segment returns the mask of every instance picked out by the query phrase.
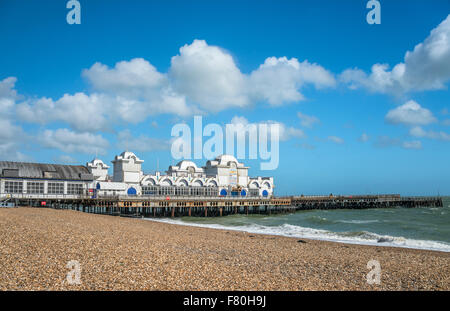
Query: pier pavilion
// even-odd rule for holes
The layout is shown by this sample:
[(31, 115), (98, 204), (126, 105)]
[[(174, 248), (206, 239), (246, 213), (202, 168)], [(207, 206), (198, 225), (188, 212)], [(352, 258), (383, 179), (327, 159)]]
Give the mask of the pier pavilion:
[(248, 177), (248, 168), (231, 155), (221, 155), (212, 160), (206, 162), (205, 167), (199, 167), (192, 161), (184, 160), (175, 165), (170, 166), (165, 173), (144, 174), (142, 168), (143, 161), (132, 152), (126, 151), (113, 158), (113, 175), (109, 175), (109, 167), (101, 160), (96, 158), (85, 165), (65, 165), (0, 161), (0, 198), (63, 198), (88, 197), (95, 198), (120, 196), (155, 197), (176, 197), (180, 196), (205, 197), (232, 197), (241, 198), (252, 197), (271, 198), (274, 193), (274, 184), (273, 177)]

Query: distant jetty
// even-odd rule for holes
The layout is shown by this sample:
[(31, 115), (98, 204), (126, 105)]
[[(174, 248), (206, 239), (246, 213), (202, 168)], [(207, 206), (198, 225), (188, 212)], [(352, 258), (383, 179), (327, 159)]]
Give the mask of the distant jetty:
[(298, 210), (321, 209), (357, 209), (380, 208), (384, 208), (403, 207), (407, 208), (424, 207), (443, 207), (442, 197), (402, 197), (398, 194), (384, 194), (382, 195), (362, 195), (336, 196), (332, 195), (326, 196), (295, 196), (291, 198), (291, 202)]

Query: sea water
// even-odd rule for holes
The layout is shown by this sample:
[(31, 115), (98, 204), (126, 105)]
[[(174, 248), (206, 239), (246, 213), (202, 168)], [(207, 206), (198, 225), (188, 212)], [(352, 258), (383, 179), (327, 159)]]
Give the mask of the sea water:
[(443, 207), (401, 208), (386, 208), (355, 210), (346, 209), (336, 210), (317, 210), (299, 211), (290, 214), (264, 215), (233, 215), (222, 217), (184, 217), (172, 219), (156, 219), (159, 221), (187, 225), (230, 230), (235, 230), (256, 233), (278, 235), (290, 237), (314, 239), (367, 245), (390, 246), (420, 249), (436, 250), (450, 252), (450, 197), (443, 197)]

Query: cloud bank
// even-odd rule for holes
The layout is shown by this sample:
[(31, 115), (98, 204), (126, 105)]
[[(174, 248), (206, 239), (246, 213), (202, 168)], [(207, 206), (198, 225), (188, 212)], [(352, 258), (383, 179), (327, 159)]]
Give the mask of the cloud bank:
[(430, 32), (429, 36), (422, 42), (416, 45), (412, 51), (407, 51), (404, 57), (404, 61), (395, 65), (391, 70), (388, 64), (382, 64), (378, 63), (373, 65), (369, 74), (358, 68), (345, 70), (339, 77), (340, 81), (346, 84), (353, 89), (360, 88), (364, 88), (372, 92), (400, 95), (408, 92), (429, 90), (444, 89), (446, 84), (450, 79), (450, 14), (449, 16)]

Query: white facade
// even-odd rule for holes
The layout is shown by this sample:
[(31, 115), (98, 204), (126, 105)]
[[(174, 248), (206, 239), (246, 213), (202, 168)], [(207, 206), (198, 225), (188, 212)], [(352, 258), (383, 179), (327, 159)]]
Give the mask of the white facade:
[(108, 178), (108, 170), (110, 166), (106, 165), (102, 160), (98, 159), (93, 159), (92, 161), (87, 163), (86, 165), (90, 173), (93, 175), (95, 180), (100, 181), (106, 181)]
[(131, 152), (125, 151), (114, 159), (112, 162), (114, 166), (114, 170), (113, 179), (114, 182), (122, 182), (126, 183), (139, 184), (143, 176), (142, 170), (141, 166), (144, 161), (139, 159), (135, 154)]
[(106, 181), (105, 165), (99, 160), (94, 160), (88, 164), (94, 176), (100, 177), (94, 182), (97, 196), (112, 195), (133, 195), (156, 196), (253, 196), (269, 197), (273, 195), (273, 177), (261, 177), (249, 178), (248, 173), (248, 168), (241, 163), (232, 155), (221, 155), (212, 160), (208, 161), (204, 167), (198, 167), (194, 162), (186, 160), (181, 161), (175, 165), (171, 165), (164, 176), (159, 171), (154, 174), (143, 174), (141, 166), (144, 161), (139, 159), (134, 153), (127, 151), (113, 159), (114, 168), (112, 182)]

